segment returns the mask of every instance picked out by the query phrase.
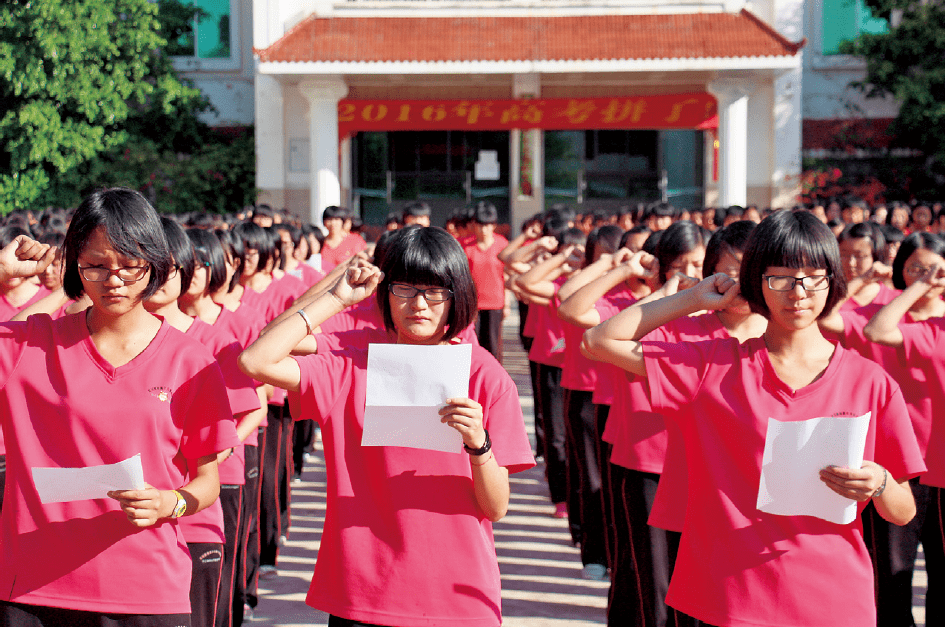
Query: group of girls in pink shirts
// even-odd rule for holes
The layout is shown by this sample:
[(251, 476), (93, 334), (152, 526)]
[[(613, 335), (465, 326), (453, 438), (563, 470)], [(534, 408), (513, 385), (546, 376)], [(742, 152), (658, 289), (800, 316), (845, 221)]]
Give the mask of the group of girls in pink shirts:
[[(616, 238), (605, 225), (583, 237), (552, 212), (544, 217), (544, 240), (537, 230), (513, 242), (506, 259), (517, 295), (530, 302), (525, 332), (532, 333), (530, 359), (539, 362), (535, 412), (546, 437), (543, 447), (552, 502), (564, 505), (589, 578), (610, 577), (608, 624), (745, 626), (912, 625), (912, 572), (920, 539), (926, 555), (929, 584), (926, 625), (942, 619), (940, 604), (942, 547), (941, 434), (931, 410), (944, 394), (936, 353), (945, 285), (945, 243), (930, 234), (916, 234), (905, 239), (891, 268), (886, 264), (881, 230), (870, 224), (849, 226), (838, 238), (811, 213), (780, 211), (760, 223), (736, 222), (711, 234), (688, 222), (677, 222), (634, 251), (629, 232)], [(779, 516), (762, 512), (756, 507), (767, 420), (796, 421), (814, 418), (872, 416), (862, 468), (824, 467), (819, 478), (828, 489), (857, 502), (861, 516), (847, 526), (808, 516)], [(555, 432), (564, 423), (563, 452), (555, 451)]]
[[(501, 625), (499, 574), (490, 525), (509, 509), (509, 474), (534, 466), (514, 382), (487, 351), (474, 345), (468, 397), (448, 399), (442, 411), (442, 428), (460, 432), (464, 447), (450, 453), (391, 447), (360, 447), (368, 345), (475, 343), (476, 291), (462, 247), (443, 229), (412, 227), (388, 236), (374, 253), (349, 259), (323, 277), (313, 277), (302, 268), (278, 270), (277, 237), (248, 222), (228, 232), (188, 231), (157, 213), (138, 192), (119, 188), (96, 191), (75, 211), (61, 253), (20, 233), (0, 251), (0, 281), (11, 284), (38, 275), (61, 258), (62, 286), (18, 314), (22, 320), (0, 324), (0, 378), (7, 490), (0, 514), (1, 625), (201, 626), (241, 624), (243, 603), (254, 595), (250, 572), (266, 564), (262, 536), (252, 545), (253, 516), (260, 536), (265, 535), (260, 474), (267, 475), (264, 449), (274, 420), (280, 420), (277, 440), (284, 456), (293, 419), (315, 419), (322, 427), (329, 482), (327, 519), (308, 603), (331, 614), (331, 625)], [(118, 463), (139, 455), (146, 484), (109, 490), (100, 498), (43, 503), (32, 475), (35, 468), (86, 468)], [(276, 390), (289, 390), (289, 411)], [(278, 505), (268, 516), (281, 518)]]

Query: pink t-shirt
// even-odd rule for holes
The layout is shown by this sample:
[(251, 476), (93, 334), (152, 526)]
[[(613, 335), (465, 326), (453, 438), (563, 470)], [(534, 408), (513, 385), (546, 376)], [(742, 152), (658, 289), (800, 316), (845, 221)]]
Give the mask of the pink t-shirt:
[(508, 245), (507, 239), (501, 235), (495, 234), (493, 244), (488, 248), (482, 251), (475, 240), (463, 248), (469, 262), (471, 274), (477, 290), (479, 310), (494, 310), (503, 309), (505, 305), (504, 266), (503, 262), (499, 260), (497, 255)]
[[(257, 292), (249, 288), (245, 288), (240, 303), (258, 311), (267, 324), (287, 309), (296, 299), (295, 291), (298, 287), (298, 280), (293, 277), (286, 276), (281, 279), (271, 281), (268, 287), (262, 292)], [(273, 397), (269, 399), (269, 405), (283, 405), (285, 400), (285, 391), (276, 387)]]
[[(382, 330), (382, 335), (371, 336), (370, 342), (387, 342), (392, 340), (388, 339), (382, 312), (376, 298), (372, 296), (328, 319), (320, 325), (321, 333), (315, 333), (316, 338), (327, 335), (346, 334), (351, 331), (370, 330)], [(474, 322), (457, 335), (461, 342), (479, 346), (478, 338), (475, 333)], [(332, 345), (331, 350), (343, 347)], [(367, 343), (363, 344), (362, 348), (366, 348)]]
[(320, 271), (306, 263), (301, 263), (293, 270), (286, 273), (298, 279), (299, 279), (305, 287), (306, 290), (313, 286), (326, 276), (326, 273)]
[(44, 286), (40, 285), (37, 292), (24, 304), (18, 307), (11, 304), (7, 299), (5, 295), (0, 295), (0, 322), (9, 320), (19, 312), (52, 293)]
[[(561, 368), (564, 362), (564, 349), (565, 345), (563, 323), (557, 316), (553, 298), (549, 305), (532, 305), (529, 309), (529, 318), (535, 315), (535, 331), (534, 340), (528, 356), (530, 360), (543, 365)], [(567, 277), (562, 276), (554, 281), (555, 296)]]
[(233, 430), (225, 428), (231, 415), (219, 366), (206, 348), (164, 323), (146, 349), (128, 364), (115, 368), (99, 354), (87, 332), (84, 314), (75, 314), (53, 321), (46, 315), (32, 316), (27, 322), (0, 324), (0, 418), (9, 448), (7, 459), (7, 489), (0, 519), (0, 600), (97, 612), (141, 614), (189, 613), (191, 559), (177, 520), (166, 519), (148, 528), (132, 527), (114, 499), (104, 498), (41, 505), (30, 469), (38, 467), (76, 468), (112, 464), (140, 454), (146, 482), (160, 489), (175, 489), (184, 484), (186, 465), (229, 446)]
[[(265, 327), (266, 323), (261, 314), (251, 307), (242, 304), (235, 312), (224, 307), (224, 311), (219, 315), (214, 325), (232, 331), (245, 349), (257, 339), (261, 330)], [(253, 430), (244, 441), (244, 445), (258, 446), (258, 436), (257, 431)], [(265, 416), (259, 426), (268, 426)], [(262, 384), (256, 380), (255, 384), (257, 388)]]
[(358, 234), (350, 233), (334, 248), (329, 247), (327, 243), (322, 246), (321, 250), (322, 270), (327, 273), (340, 263), (346, 260), (353, 255), (365, 249), (367, 244)]
[[(880, 307), (890, 302), (901, 292), (889, 287), (884, 283), (880, 283), (880, 289), (875, 298), (869, 303), (863, 307), (872, 306), (876, 306)], [(842, 305), (839, 311), (841, 312), (853, 311), (862, 307), (852, 298), (850, 298)]]
[[(648, 521), (651, 526), (672, 531), (682, 532), (686, 510), (688, 483), (687, 478), (685, 445), (679, 425), (673, 421), (666, 421), (667, 445), (662, 472)], [(694, 342), (712, 339), (725, 339), (731, 337), (715, 313), (708, 313), (699, 316), (678, 318), (649, 334), (646, 339), (653, 341), (678, 342)]]
[[(844, 347), (854, 351), (882, 366), (899, 384), (911, 418), (914, 431), (922, 454), (926, 456), (933, 419), (933, 401), (930, 389), (936, 379), (930, 378), (930, 373), (917, 363), (906, 363), (904, 351), (869, 341), (864, 334), (865, 327), (872, 317), (882, 308), (882, 304), (874, 303), (851, 311), (842, 311), (841, 316), (844, 322), (844, 331), (839, 340)], [(907, 313), (900, 327), (911, 322), (911, 316)]]
[[(592, 398), (593, 403), (601, 405), (613, 405), (615, 386), (624, 380), (624, 371), (616, 366), (598, 361), (599, 374)], [(617, 285), (594, 304), (602, 323), (633, 304), (637, 300), (626, 285)]]
[(731, 339), (691, 343), (643, 342), (653, 407), (679, 424), (686, 445), (689, 487), (687, 514), (676, 564), (666, 601), (671, 606), (709, 624), (742, 627), (769, 625), (858, 627), (875, 624), (876, 616), (871, 562), (864, 544), (859, 516), (849, 525), (839, 525), (809, 516), (778, 516), (757, 511), (756, 504), (768, 418), (796, 422), (826, 415), (834, 417), (872, 415), (864, 456), (888, 469), (891, 477), (901, 479), (919, 474), (925, 469), (898, 386), (880, 367), (838, 345), (827, 369), (819, 379), (799, 391), (790, 390), (775, 374), (762, 338), (741, 343)]
[(899, 324), (904, 340), (904, 357), (912, 372), (918, 369), (922, 374), (922, 379), (928, 383), (923, 386), (931, 408), (935, 408), (929, 427), (927, 448), (925, 456), (928, 472), (922, 476), (921, 483), (945, 489), (945, 419), (942, 415), (942, 409), (945, 405), (945, 319), (933, 318), (923, 322)]
[[(501, 621), (500, 581), (491, 524), (478, 508), (474, 493), (470, 463), (465, 452), (448, 453), (397, 447), (361, 447), (365, 399), (367, 351), (350, 347), (345, 350), (296, 358), (301, 370), (302, 418), (315, 418), (321, 425), (328, 480), (326, 516), (321, 545), (306, 603), (328, 613), (353, 620), (379, 624), (498, 626)], [(468, 396), (481, 404), (497, 462), (514, 473), (534, 466), (514, 382), (486, 350), (474, 346)]]

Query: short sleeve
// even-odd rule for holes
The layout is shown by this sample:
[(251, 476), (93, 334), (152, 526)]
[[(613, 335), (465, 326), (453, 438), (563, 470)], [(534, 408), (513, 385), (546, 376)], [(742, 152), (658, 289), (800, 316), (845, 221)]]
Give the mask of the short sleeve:
[(717, 342), (673, 343), (675, 342), (643, 340), (644, 359), (651, 396), (652, 410), (671, 415), (676, 413), (682, 406), (692, 400), (700, 387), (712, 357), (713, 349)]
[(312, 355), (294, 357), (300, 367), (300, 413), (297, 419), (314, 419), (322, 425), (329, 418), (335, 406), (349, 395), (353, 381), (353, 360), (349, 351), (331, 351)]
[(238, 341), (233, 341), (217, 353), (216, 358), (222, 372), (228, 396), (230, 407), (234, 415), (250, 412), (260, 408), (260, 401), (256, 389), (256, 382), (238, 368), (238, 359), (242, 349)]
[(873, 461), (887, 469), (893, 478), (900, 480), (916, 476), (926, 471), (926, 466), (924, 462), (902, 393), (897, 384), (891, 384), (892, 392), (884, 405), (878, 409), (876, 421), (876, 440)]
[(914, 323), (902, 323), (898, 325), (903, 337), (903, 348), (906, 361), (911, 364), (918, 359), (930, 359), (940, 344), (941, 336), (941, 326), (927, 322), (916, 322)]
[[(508, 374), (491, 355), (481, 357), (484, 362), (472, 374), (470, 382), (470, 397), (483, 405), (483, 425), (488, 430), (492, 444), (492, 450), (499, 465), (508, 468), (510, 473), (520, 472), (534, 466), (535, 462), (526, 431), (516, 386)], [(487, 352), (483, 348), (474, 348), (475, 351)]]
[(235, 430), (235, 424), (229, 402), (223, 376), (216, 361), (209, 360), (195, 374), (181, 384), (173, 394), (171, 410), (178, 422), (183, 425), (183, 435), (180, 450), (186, 459), (194, 459), (213, 454), (239, 445), (240, 441)]
[(33, 321), (33, 316), (28, 322), (7, 322), (0, 324), (0, 387), (5, 386), (10, 376), (15, 369), (25, 349)]

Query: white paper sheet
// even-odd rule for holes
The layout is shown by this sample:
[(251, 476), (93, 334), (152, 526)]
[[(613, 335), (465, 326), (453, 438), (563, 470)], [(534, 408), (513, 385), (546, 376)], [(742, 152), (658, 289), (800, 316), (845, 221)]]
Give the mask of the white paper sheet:
[(784, 422), (769, 418), (757, 503), (757, 508), (764, 512), (781, 515), (809, 515), (840, 524), (850, 524), (857, 516), (857, 502), (838, 495), (819, 479), (819, 471), (827, 466), (861, 468), (871, 413), (858, 417), (821, 417), (802, 421)]
[(370, 344), (368, 358), (366, 402), (362, 446), (396, 446), (458, 453), (462, 452), (462, 436), (456, 430), (441, 422), (439, 411), (445, 404), (447, 398), (468, 397), (472, 346), (468, 344), (433, 346), (382, 344)]
[(51, 468), (35, 467), (31, 469), (34, 483), (43, 504), (93, 499), (107, 498), (107, 492), (115, 490), (144, 489), (145, 485), (140, 453), (119, 463), (81, 468)]

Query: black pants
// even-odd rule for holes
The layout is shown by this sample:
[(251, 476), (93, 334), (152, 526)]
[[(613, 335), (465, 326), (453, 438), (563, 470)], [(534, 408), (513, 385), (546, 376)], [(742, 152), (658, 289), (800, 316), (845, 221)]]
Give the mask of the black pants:
[(910, 481), (917, 508), (916, 516), (906, 525), (898, 526), (883, 520), (871, 502), (861, 514), (865, 542), (873, 563), (875, 582), (878, 627), (911, 627), (915, 625), (912, 613), (912, 583), (919, 542), (921, 541), (924, 549), (928, 579), (928, 592), (926, 596), (926, 625), (944, 624), (945, 616), (943, 612), (942, 581), (945, 558), (943, 554), (941, 490), (922, 485), (916, 477)]
[(604, 545), (608, 568), (613, 568), (615, 557), (614, 547), (615, 543), (614, 492), (610, 460), (612, 445), (602, 439), (610, 410), (610, 405), (595, 404), (597, 458), (601, 482), (601, 501), (604, 530)]
[(0, 455), (0, 510), (2, 510), (2, 507), (5, 489), (6, 460), (6, 455)]
[(491, 353), (501, 365), (503, 358), (502, 333), (503, 309), (497, 309), (495, 310), (479, 310), (475, 325), (476, 334), (480, 345)]
[[(242, 555), (242, 567), (235, 568), (237, 573), (243, 572), (243, 594), (234, 593), (234, 625), (241, 625), (243, 621), (243, 604), (249, 605), (252, 609), (258, 605), (258, 571), (260, 563), (260, 549), (259, 516), (261, 501), (261, 455), (259, 446), (245, 445), (246, 484), (244, 488), (244, 535), (245, 550)], [(264, 444), (267, 429), (261, 426), (258, 430), (258, 443)]]
[(572, 502), (579, 508), (580, 547), (583, 565), (596, 564), (606, 565), (607, 561), (604, 534), (603, 509), (600, 468), (598, 460), (599, 447), (597, 441), (596, 411), (592, 399), (592, 391), (566, 390), (567, 401), (566, 446), (568, 455), (569, 503), (569, 521), (572, 516)]
[(304, 454), (313, 452), (313, 448), (316, 425), (315, 421), (311, 419), (303, 419), (295, 422), (293, 426), (293, 471), (294, 476), (301, 476), (304, 468)]
[[(191, 627), (190, 614), (166, 614), (138, 615), (103, 613), (84, 611), (51, 607), (19, 604), (0, 601), (0, 627), (178, 627)], [(129, 594), (146, 594), (146, 591), (129, 592)]]
[(540, 411), (543, 427), (545, 448), (542, 452), (545, 460), (546, 474), (552, 502), (557, 504), (567, 502), (567, 467), (566, 463), (564, 399), (560, 384), (561, 372), (560, 368), (538, 364)]
[(334, 615), (329, 615), (328, 627), (380, 627), (378, 625), (360, 622), (342, 618)]
[(672, 568), (671, 543), (670, 536), (679, 535), (650, 526), (647, 522), (654, 500), (660, 475), (632, 470), (612, 465), (615, 488), (616, 557), (611, 582), (608, 607), (608, 625), (614, 627), (630, 625), (665, 627), (672, 624), (672, 612), (665, 603)]
[(241, 536), (241, 521), (243, 505), (243, 485), (222, 484), (219, 499), (223, 510), (225, 542), (223, 546), (223, 559), (221, 573), (221, 581), (218, 596), (214, 623), (216, 627), (230, 627), (235, 585), (235, 572), (238, 554), (242, 545)]
[(280, 536), (287, 534), (288, 484), (288, 463), (287, 446), (291, 432), (291, 425), (284, 416), (284, 406), (269, 404), (265, 440), (261, 445), (262, 461), (259, 522), (260, 552), (260, 565), (276, 566)]
[(188, 547), (192, 560), (192, 577), (190, 594), (192, 627), (213, 627), (218, 594), (220, 589), (223, 555), (223, 545), (219, 543), (188, 543)]

